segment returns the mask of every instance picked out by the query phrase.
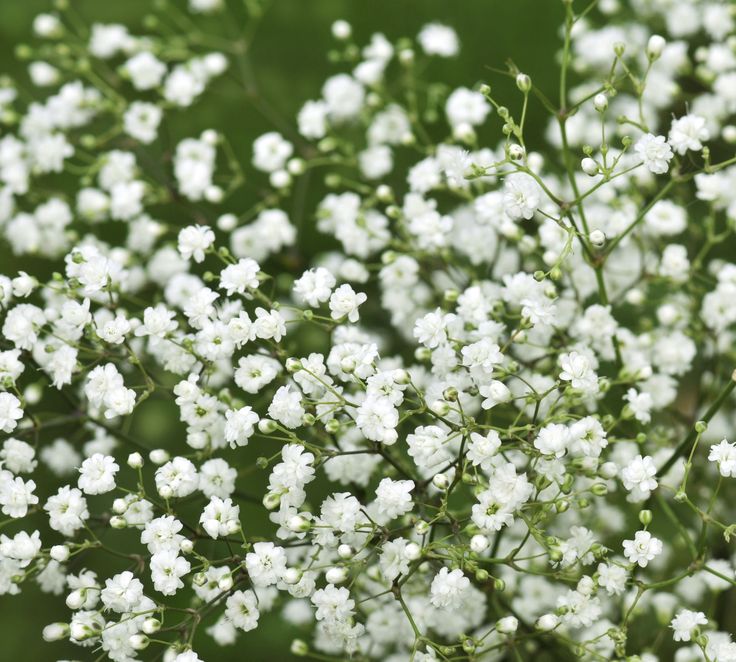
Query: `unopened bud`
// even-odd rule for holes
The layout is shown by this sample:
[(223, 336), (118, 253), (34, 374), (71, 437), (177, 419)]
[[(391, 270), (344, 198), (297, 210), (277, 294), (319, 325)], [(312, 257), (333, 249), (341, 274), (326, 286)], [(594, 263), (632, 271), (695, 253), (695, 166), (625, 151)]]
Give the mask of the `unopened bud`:
[(519, 73), (516, 77), (516, 82), (517, 88), (521, 91), (525, 93), (529, 92), (531, 90), (532, 84), (531, 78), (527, 75), (523, 73)]
[(591, 176), (596, 176), (599, 172), (599, 167), (595, 160), (589, 157), (587, 157), (581, 160), (581, 168), (587, 175)]
[(340, 584), (344, 582), (348, 577), (348, 573), (346, 569), (342, 567), (331, 567), (325, 574), (325, 580), (330, 584)]
[(652, 35), (649, 39), (647, 44), (646, 53), (648, 58), (653, 61), (659, 59), (666, 45), (666, 41), (661, 35)]

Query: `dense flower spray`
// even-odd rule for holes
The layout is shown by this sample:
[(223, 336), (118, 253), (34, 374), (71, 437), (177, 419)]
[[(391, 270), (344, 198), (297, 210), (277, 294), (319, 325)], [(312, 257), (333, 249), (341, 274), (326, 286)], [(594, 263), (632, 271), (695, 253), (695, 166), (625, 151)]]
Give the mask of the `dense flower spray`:
[[(248, 98), (256, 99), (242, 42), (198, 32), (198, 15), (234, 11), (225, 0), (189, 0), (187, 11), (163, 2), (140, 35), (119, 24), (82, 24), (65, 3), (34, 20), (35, 42), (19, 49), (37, 93), (34, 101), (5, 79), (0, 86), (0, 248), (27, 269), (0, 276), (0, 593), (4, 604), (31, 582), (67, 602), (68, 618), (39, 628), (47, 641), (70, 640), (84, 659), (199, 661), (198, 646), (206, 637), (225, 647), (246, 640), (265, 618), (280, 619), (301, 633), (290, 652), (322, 660), (736, 660), (733, 631), (734, 549), (736, 268), (732, 249), (736, 224), (736, 16), (731, 2), (564, 1), (559, 85), (555, 95), (509, 64), (516, 91), (503, 100), (472, 71), (456, 90), (427, 79), (427, 63), (458, 54), (463, 37), (441, 22), (418, 27), (415, 41), (376, 34), (359, 46), (345, 20), (333, 24), (335, 72), (293, 118), (256, 138), (249, 154), (238, 153), (218, 126), (170, 141), (169, 118), (196, 106), (222, 76), (242, 76)], [(323, 175), (326, 191), (310, 215), (332, 249), (300, 265), (302, 183), (311, 172)], [(136, 435), (142, 402), (158, 399), (176, 411), (183, 427), (155, 446)], [(530, 145), (527, 118), (532, 103), (550, 113), (545, 142)], [(262, 15), (255, 0), (245, 3), (249, 32)], [(252, 208), (234, 202), (252, 180)]]

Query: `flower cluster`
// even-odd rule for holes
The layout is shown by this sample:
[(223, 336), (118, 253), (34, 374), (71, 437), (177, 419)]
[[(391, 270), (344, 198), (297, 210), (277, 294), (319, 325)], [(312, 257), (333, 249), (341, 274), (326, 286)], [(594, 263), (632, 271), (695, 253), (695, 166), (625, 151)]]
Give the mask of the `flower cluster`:
[[(19, 594), (30, 581), (66, 600), (69, 618), (43, 627), (44, 640), (69, 640), (88, 660), (198, 662), (203, 640), (230, 646), (268, 618), (280, 619), (295, 635), (290, 652), (319, 659), (410, 661), (532, 659), (736, 661), (727, 606), (736, 584), (732, 498), (736, 473), (736, 268), (730, 248), (736, 224), (736, 16), (730, 1), (601, 0), (586, 7), (564, 0), (559, 87), (554, 96), (509, 63), (515, 93), (502, 101), (488, 83), (474, 84), (482, 65), (456, 88), (430, 81), (434, 61), (456, 57), (463, 40), (444, 23), (424, 25), (414, 40), (375, 34), (360, 47), (345, 20), (332, 25), (336, 71), (294, 117), (254, 140), (250, 154), (239, 153), (218, 126), (187, 136), (173, 117), (204, 101), (221, 77), (235, 76), (246, 99), (259, 99), (244, 43), (201, 31), (211, 13), (257, 25), (263, 10), (254, 0), (235, 12), (224, 0), (189, 0), (187, 13), (171, 2), (136, 35), (119, 24), (83, 26), (64, 4), (34, 20), (35, 42), (18, 50), (42, 99), (29, 102), (9, 80), (0, 86), (0, 234), (12, 268), (0, 279), (0, 533), (0, 596)], [(155, 407), (177, 418), (163, 439), (144, 430)], [(307, 216), (327, 247), (315, 256), (300, 252)], [(543, 140), (531, 145), (528, 123), (533, 107), (549, 116)], [(304, 209), (310, 173), (325, 175), (313, 209)]]

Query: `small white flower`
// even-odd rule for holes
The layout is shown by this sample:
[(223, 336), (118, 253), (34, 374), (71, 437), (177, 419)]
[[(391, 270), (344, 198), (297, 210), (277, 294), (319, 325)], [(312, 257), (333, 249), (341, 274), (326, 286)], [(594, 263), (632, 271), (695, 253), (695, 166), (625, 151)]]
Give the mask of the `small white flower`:
[(666, 141), (665, 136), (654, 136), (653, 134), (647, 133), (638, 140), (634, 147), (635, 151), (647, 169), (654, 174), (663, 174), (667, 172), (669, 168), (669, 162), (673, 157), (672, 149)]
[(663, 549), (663, 545), (661, 541), (651, 535), (648, 531), (641, 530), (636, 532), (633, 540), (624, 540), (623, 543), (624, 554), (631, 563), (637, 564), (642, 568), (647, 566), (649, 562), (661, 553)]

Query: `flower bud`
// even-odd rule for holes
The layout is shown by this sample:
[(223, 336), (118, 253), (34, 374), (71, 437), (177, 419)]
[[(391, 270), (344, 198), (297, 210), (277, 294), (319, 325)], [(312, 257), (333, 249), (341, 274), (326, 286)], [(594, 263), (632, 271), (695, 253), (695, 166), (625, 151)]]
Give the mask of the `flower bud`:
[(127, 527), (127, 521), (122, 517), (117, 515), (110, 518), (109, 523), (111, 528), (120, 530)]
[(421, 554), (421, 549), (419, 545), (413, 542), (406, 545), (404, 552), (405, 558), (410, 561), (414, 561), (420, 558)]
[(606, 484), (602, 483), (595, 483), (591, 488), (592, 493), (597, 496), (605, 496), (608, 492), (608, 488)]
[(446, 490), (449, 485), (449, 480), (447, 476), (443, 473), (439, 473), (433, 477), (432, 482), (435, 487), (440, 490)]
[(86, 600), (86, 591), (81, 589), (77, 589), (68, 594), (65, 601), (68, 608), (72, 610), (77, 610), (81, 608), (84, 604)]
[(477, 647), (474, 641), (470, 638), (463, 639), (462, 645), (463, 651), (468, 654), (474, 653)]
[(165, 463), (170, 459), (170, 455), (166, 450), (158, 448), (153, 450), (149, 452), (149, 458), (153, 463), (157, 465), (161, 465)]
[(591, 244), (596, 247), (601, 247), (605, 244), (606, 238), (605, 234), (599, 229), (595, 229), (589, 233), (589, 239)]
[(484, 583), (490, 579), (490, 573), (483, 568), (481, 568), (476, 571), (474, 575), (475, 579), (479, 583)]
[(379, 185), (376, 190), (376, 196), (380, 202), (390, 202), (394, 197), (392, 189), (386, 185)]
[(189, 554), (193, 551), (194, 545), (193, 541), (188, 539), (184, 539), (180, 545), (181, 552), (185, 554)]
[(158, 631), (161, 627), (161, 623), (158, 619), (151, 617), (144, 619), (141, 629), (144, 633), (149, 635), (154, 633)]
[(549, 631), (554, 630), (558, 626), (559, 622), (559, 617), (552, 613), (544, 614), (538, 618), (535, 625), (540, 630), (545, 631)]
[(69, 559), (70, 553), (68, 546), (61, 544), (52, 546), (49, 553), (51, 558), (57, 562), (62, 563)]
[(287, 372), (292, 373), (292, 374), (299, 371), (303, 368), (302, 362), (298, 359), (293, 357), (289, 357), (286, 362), (285, 365)]
[(138, 469), (142, 467), (144, 463), (144, 460), (142, 456), (139, 452), (133, 452), (128, 456), (127, 461), (128, 466), (133, 469)]
[(652, 61), (659, 59), (666, 45), (666, 41), (661, 35), (652, 35), (648, 41), (646, 51), (647, 57)]
[(606, 479), (611, 479), (615, 477), (618, 472), (618, 468), (614, 462), (604, 462), (599, 469), (599, 475)]
[(259, 431), (263, 434), (270, 434), (274, 432), (277, 428), (276, 422), (270, 419), (266, 418), (261, 418), (258, 423), (258, 427)]
[(462, 122), (453, 127), (453, 137), (460, 142), (471, 143), (475, 140), (476, 134), (472, 125), (466, 122)]
[(269, 181), (272, 186), (277, 189), (282, 189), (288, 187), (291, 183), (292, 179), (290, 174), (285, 170), (278, 170), (270, 174)]
[(339, 19), (332, 24), (331, 31), (334, 38), (342, 41), (346, 40), (350, 37), (352, 33), (352, 29), (350, 24), (346, 20)]
[(48, 624), (43, 628), (42, 635), (44, 641), (49, 642), (57, 641), (68, 637), (70, 633), (70, 628), (67, 623), (59, 622)]
[(143, 650), (148, 646), (150, 642), (149, 637), (144, 634), (134, 634), (128, 640), (130, 645), (133, 649), (138, 651)]
[(289, 174), (294, 176), (298, 176), (304, 173), (306, 169), (306, 165), (303, 159), (299, 158), (291, 158), (287, 163), (287, 170)]
[(112, 508), (113, 512), (121, 516), (127, 509), (128, 505), (125, 499), (121, 498), (117, 498), (113, 501)]
[(481, 534), (477, 534), (472, 537), (470, 543), (470, 549), (475, 553), (479, 554), (483, 552), (487, 549), (489, 545), (489, 541), (487, 537)]
[(264, 496), (263, 500), (263, 504), (265, 508), (269, 510), (273, 510), (279, 507), (281, 500), (281, 495), (277, 493), (273, 492), (269, 492)]
[(393, 379), (396, 384), (401, 385), (406, 385), (410, 383), (411, 379), (410, 375), (406, 370), (402, 369), (396, 369), (393, 374)]
[(344, 357), (340, 363), (340, 367), (342, 371), (347, 374), (352, 374), (355, 370), (357, 366), (355, 359), (351, 357)]
[(308, 531), (311, 527), (310, 523), (307, 519), (300, 515), (294, 515), (289, 519), (288, 523), (288, 527), (291, 531), (298, 532), (304, 532)]
[(651, 510), (644, 509), (639, 512), (639, 520), (643, 526), (648, 526), (652, 521), (652, 514)]
[(337, 550), (338, 554), (342, 559), (346, 560), (351, 558), (355, 555), (355, 550), (351, 546), (347, 544), (341, 544)]
[(234, 582), (231, 574), (227, 574), (222, 577), (218, 582), (218, 589), (223, 592), (229, 591), (232, 587)]
[(449, 405), (446, 401), (437, 399), (430, 404), (430, 410), (436, 414), (440, 416), (444, 416), (448, 413), (450, 409)]
[(325, 580), (330, 584), (340, 584), (344, 582), (348, 577), (348, 573), (346, 569), (342, 567), (331, 567), (325, 574)]
[(589, 176), (596, 176), (599, 172), (599, 167), (595, 160), (589, 157), (587, 157), (581, 160), (581, 169)]
[[(222, 201), (224, 197), (224, 192), (222, 188), (218, 186), (214, 185), (209, 185), (205, 190), (204, 196), (207, 201), (216, 204)], [(270, 175), (273, 180), (273, 176), (277, 173)]]
[(606, 110), (608, 106), (608, 100), (605, 94), (600, 93), (594, 96), (593, 102), (594, 106), (597, 111), (602, 112)]
[(307, 655), (309, 651), (308, 645), (302, 640), (298, 639), (294, 639), (291, 644), (290, 651), (293, 655), (301, 657)]
[(282, 577), (283, 581), (287, 584), (292, 585), (299, 583), (303, 575), (302, 571), (297, 568), (289, 567), (284, 572)]
[(532, 86), (532, 82), (530, 77), (526, 74), (520, 72), (516, 77), (516, 84), (518, 89), (524, 93), (530, 92)]
[(636, 288), (632, 288), (625, 294), (626, 301), (630, 304), (639, 306), (644, 300), (644, 295), (640, 289)]
[(230, 213), (221, 215), (217, 220), (216, 223), (217, 228), (224, 232), (230, 232), (236, 228), (238, 223), (238, 219), (236, 215)]
[(508, 634), (513, 634), (517, 630), (518, 626), (518, 620), (513, 616), (507, 616), (498, 620), (496, 624), (496, 630), (501, 633)]
[(509, 156), (513, 161), (518, 161), (524, 158), (525, 152), (523, 147), (517, 144), (513, 144), (509, 146), (508, 152)]

